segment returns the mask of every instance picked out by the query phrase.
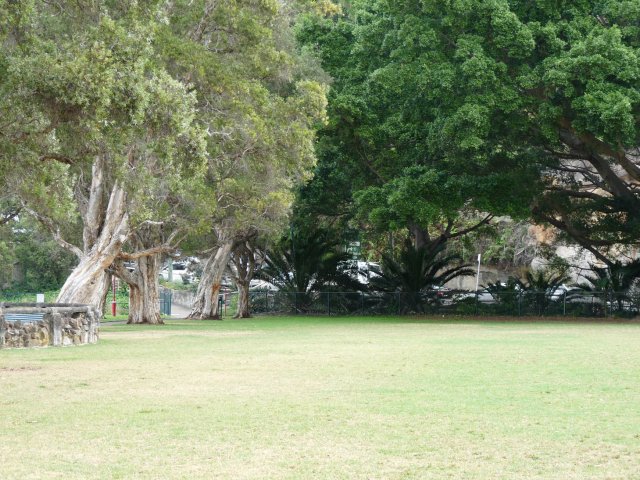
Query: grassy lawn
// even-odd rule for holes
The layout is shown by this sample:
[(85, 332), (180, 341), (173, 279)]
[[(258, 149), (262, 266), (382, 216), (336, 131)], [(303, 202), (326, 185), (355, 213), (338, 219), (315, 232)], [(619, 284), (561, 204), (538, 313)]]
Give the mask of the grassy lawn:
[(0, 351), (0, 477), (4, 479), (375, 479), (640, 479), (640, 324), (437, 321), (391, 318), (260, 318), (249, 320), (214, 322), (174, 321), (159, 327), (104, 326), (99, 345), (70, 348)]

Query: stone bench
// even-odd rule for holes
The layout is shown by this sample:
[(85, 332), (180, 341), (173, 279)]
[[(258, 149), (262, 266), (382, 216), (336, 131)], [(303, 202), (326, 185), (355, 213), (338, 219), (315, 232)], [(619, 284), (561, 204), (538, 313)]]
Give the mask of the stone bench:
[(0, 348), (16, 348), (77, 345), (97, 342), (101, 317), (101, 313), (93, 307), (85, 305), (75, 304), (10, 303), (0, 303)]

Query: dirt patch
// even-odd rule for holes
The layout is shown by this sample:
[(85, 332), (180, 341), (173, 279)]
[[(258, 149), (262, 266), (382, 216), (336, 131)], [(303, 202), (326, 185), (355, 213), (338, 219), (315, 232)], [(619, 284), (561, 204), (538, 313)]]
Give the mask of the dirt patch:
[(160, 331), (128, 331), (101, 331), (101, 338), (120, 337), (125, 337), (128, 339), (140, 339), (163, 338), (175, 336), (192, 336), (217, 338), (234, 337), (242, 337), (252, 335), (260, 332), (251, 331), (235, 332), (214, 332), (206, 330), (200, 330), (178, 331), (174, 330)]
[(0, 372), (16, 372), (31, 371), (35, 371), (43, 369), (41, 368), (43, 367), (27, 366), (23, 366), (19, 367), (0, 367)]

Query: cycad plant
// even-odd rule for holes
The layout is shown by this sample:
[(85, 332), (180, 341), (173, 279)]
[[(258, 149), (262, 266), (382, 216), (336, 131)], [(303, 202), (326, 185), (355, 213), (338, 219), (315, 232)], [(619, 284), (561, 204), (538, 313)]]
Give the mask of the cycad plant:
[(363, 287), (358, 281), (349, 275), (346, 266), (350, 256), (345, 252), (339, 250), (340, 243), (322, 229), (285, 237), (267, 252), (263, 265), (254, 276), (271, 284), (280, 291), (288, 294), (294, 304), (294, 308), (299, 311), (307, 311), (313, 302), (316, 292), (331, 290), (335, 291), (346, 290), (358, 290)]
[(461, 264), (461, 257), (456, 254), (448, 254), (444, 252), (444, 245), (440, 245), (434, 248), (415, 248), (408, 240), (397, 260), (390, 255), (383, 255), (381, 266), (372, 268), (373, 276), (370, 283), (370, 289), (376, 291), (402, 293), (405, 300), (402, 310), (416, 312), (423, 310), (422, 293), (442, 285), (459, 276), (475, 275), (473, 269), (467, 264)]
[(500, 308), (505, 313), (515, 313), (517, 310), (517, 303), (522, 291), (524, 290), (524, 286), (521, 280), (515, 277), (509, 277), (507, 282), (503, 282), (487, 283), (485, 288), (489, 292)]
[(562, 285), (571, 281), (571, 277), (567, 275), (566, 270), (561, 271), (557, 271), (553, 269), (541, 269), (525, 272), (525, 280), (523, 283), (524, 288), (530, 298), (532, 297), (534, 302), (535, 307), (538, 314), (543, 314), (547, 309), (549, 305), (553, 300), (554, 296), (557, 297)]
[(591, 265), (592, 274), (584, 276), (588, 283), (579, 284), (581, 288), (587, 291), (597, 291), (606, 292), (617, 303), (618, 311), (622, 311), (625, 301), (629, 299), (629, 292), (637, 278), (640, 278), (640, 260), (637, 259), (633, 261), (625, 264), (619, 261), (614, 262), (606, 267), (599, 267)]

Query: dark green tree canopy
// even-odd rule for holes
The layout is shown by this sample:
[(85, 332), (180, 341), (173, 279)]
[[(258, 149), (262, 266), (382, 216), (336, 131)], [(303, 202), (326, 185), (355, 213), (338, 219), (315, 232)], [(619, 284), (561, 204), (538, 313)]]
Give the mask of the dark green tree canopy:
[(354, 3), (347, 16), (309, 20), (299, 37), (315, 50), (335, 81), (330, 106), (332, 120), (327, 134), (336, 150), (361, 168), (353, 190), (360, 191), (358, 202), (372, 222), (388, 221), (391, 228), (408, 220), (424, 225), (438, 223), (467, 208), (524, 218), (533, 212), (535, 219), (553, 224), (605, 261), (608, 245), (638, 243), (640, 206), (636, 184), (640, 182), (639, 156), (640, 82), (640, 9), (637, 1), (588, 1), (570, 2), (482, 0), (459, 2), (400, 0), (361, 0)]

